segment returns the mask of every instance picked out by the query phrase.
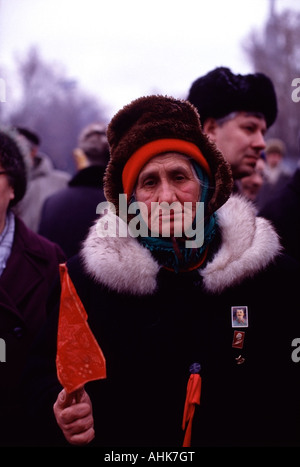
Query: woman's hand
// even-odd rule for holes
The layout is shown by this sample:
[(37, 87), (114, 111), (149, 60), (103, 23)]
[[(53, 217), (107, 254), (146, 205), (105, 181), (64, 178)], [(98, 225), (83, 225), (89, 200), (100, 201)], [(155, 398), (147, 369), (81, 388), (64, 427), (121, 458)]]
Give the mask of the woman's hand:
[(63, 389), (59, 394), (53, 407), (55, 418), (67, 441), (71, 444), (81, 446), (85, 445), (92, 441), (95, 435), (94, 428), (94, 423), (91, 400), (84, 388), (83, 387), (69, 394)]

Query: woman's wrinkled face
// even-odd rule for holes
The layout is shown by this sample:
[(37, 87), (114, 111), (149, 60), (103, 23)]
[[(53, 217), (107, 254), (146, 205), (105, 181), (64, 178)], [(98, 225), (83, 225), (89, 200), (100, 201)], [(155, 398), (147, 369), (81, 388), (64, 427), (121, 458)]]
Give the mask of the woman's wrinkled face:
[(136, 200), (141, 204), (141, 212), (143, 217), (152, 233), (158, 234), (164, 236), (181, 236), (180, 233), (184, 231), (184, 225), (191, 225), (196, 214), (197, 202), (199, 201), (201, 191), (200, 182), (189, 159), (185, 156), (181, 154), (173, 152), (159, 155), (152, 158), (142, 169), (139, 175), (136, 186), (135, 193)]

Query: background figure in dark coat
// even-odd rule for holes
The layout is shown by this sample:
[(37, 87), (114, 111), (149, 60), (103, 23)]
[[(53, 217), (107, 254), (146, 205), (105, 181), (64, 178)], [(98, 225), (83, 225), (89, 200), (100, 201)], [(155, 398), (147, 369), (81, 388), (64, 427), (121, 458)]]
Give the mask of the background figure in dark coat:
[(289, 255), (300, 261), (300, 178), (300, 167), (298, 167), (288, 184), (279, 191), (276, 196), (260, 209), (259, 215), (272, 221), (281, 239), (281, 242)]
[(43, 204), (47, 197), (66, 187), (71, 175), (67, 172), (55, 168), (50, 157), (44, 153), (40, 151), (40, 137), (34, 132), (26, 128), (22, 128), (18, 127), (17, 130), (29, 145), (30, 149), (31, 163), (31, 167), (28, 179), (27, 189), (24, 197), (15, 209), (16, 214), (22, 219), (26, 226), (37, 233), (40, 220), (41, 212)]
[(67, 257), (71, 257), (78, 252), (82, 241), (85, 237), (89, 229), (96, 217), (96, 210), (98, 203), (104, 201), (103, 186), (103, 177), (105, 168), (109, 158), (109, 151), (107, 142), (105, 125), (100, 123), (96, 123), (87, 126), (82, 132), (79, 137), (78, 146), (74, 151), (74, 157), (78, 171), (68, 184), (66, 188), (49, 197), (44, 203), (39, 230), (40, 234), (60, 245)]
[(292, 172), (284, 166), (284, 160), (286, 152), (284, 142), (279, 139), (271, 139), (267, 141), (265, 152), (266, 163), (264, 171), (265, 180), (258, 194), (256, 202), (259, 210), (261, 209), (279, 193), (286, 185), (290, 181)]
[(34, 338), (46, 320), (46, 304), (48, 293), (54, 280), (57, 276), (59, 263), (65, 261), (65, 257), (59, 246), (45, 239), (29, 229), (25, 225), (12, 211), (12, 207), (23, 197), (26, 189), (26, 174), (25, 153), (18, 139), (17, 133), (0, 129), (0, 337), (1, 341), (0, 372), (0, 445), (18, 445), (24, 443), (29, 430), (30, 421), (26, 419), (26, 426), (22, 426), (22, 395), (20, 389), (20, 379), (30, 347)]

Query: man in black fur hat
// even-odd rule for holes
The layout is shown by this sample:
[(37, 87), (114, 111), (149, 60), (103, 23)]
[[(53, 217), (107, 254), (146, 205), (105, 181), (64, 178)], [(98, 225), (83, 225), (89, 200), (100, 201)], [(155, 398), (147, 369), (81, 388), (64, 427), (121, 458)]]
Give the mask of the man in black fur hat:
[(277, 114), (277, 101), (274, 87), (270, 79), (262, 73), (258, 73), (245, 75), (233, 74), (229, 68), (219, 67), (192, 82), (187, 99), (196, 107), (199, 113), (204, 132), (214, 141), (230, 164), (234, 180), (252, 174), (258, 159), (265, 147), (265, 134), (267, 130), (275, 121)]

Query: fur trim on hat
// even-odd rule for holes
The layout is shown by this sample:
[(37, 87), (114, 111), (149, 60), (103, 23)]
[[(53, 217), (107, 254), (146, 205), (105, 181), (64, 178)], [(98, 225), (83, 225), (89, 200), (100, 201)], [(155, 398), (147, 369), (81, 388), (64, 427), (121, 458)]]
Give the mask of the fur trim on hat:
[[(221, 247), (211, 261), (202, 269), (197, 270), (203, 278), (203, 285), (205, 290), (210, 293), (220, 293), (227, 288), (241, 283), (245, 278), (253, 276), (263, 269), (280, 253), (281, 249), (278, 236), (270, 222), (263, 218), (256, 217), (255, 210), (251, 203), (238, 195), (234, 195), (217, 211), (218, 223), (221, 231), (222, 241)], [(114, 232), (105, 230), (105, 225), (114, 226), (117, 221), (124, 232), (129, 231), (126, 223), (109, 211), (105, 216), (98, 220), (92, 228), (83, 246), (81, 253), (86, 271), (95, 281), (119, 293), (138, 295), (144, 295), (153, 294), (157, 287), (157, 277), (160, 267), (149, 251), (145, 248), (134, 238), (129, 235), (122, 237), (110, 237)]]
[(283, 141), (277, 138), (271, 138), (273, 139), (269, 139), (266, 143), (266, 147), (264, 151), (266, 155), (270, 153), (277, 153), (283, 155), (281, 156), (285, 156), (286, 151), (286, 147)]
[(273, 124), (277, 116), (277, 100), (274, 87), (272, 82), (266, 75), (259, 73), (245, 75), (233, 74), (229, 68), (223, 67), (219, 67), (194, 81), (191, 86), (187, 99), (197, 108), (203, 125), (207, 118), (221, 119), (233, 112), (239, 111), (261, 113), (264, 115), (268, 128)]
[(210, 166), (214, 178), (215, 190), (208, 207), (208, 215), (215, 211), (227, 200), (231, 193), (233, 185), (230, 166), (221, 153), (202, 131), (198, 112), (189, 102), (164, 96), (150, 96), (139, 98), (126, 106), (115, 115), (109, 124), (107, 133), (111, 156), (106, 171), (104, 179), (104, 188), (106, 199), (114, 204), (118, 214), (118, 194), (123, 193), (122, 176), (123, 168), (128, 160), (139, 148), (152, 141), (167, 138), (175, 138), (194, 143), (200, 150)]

